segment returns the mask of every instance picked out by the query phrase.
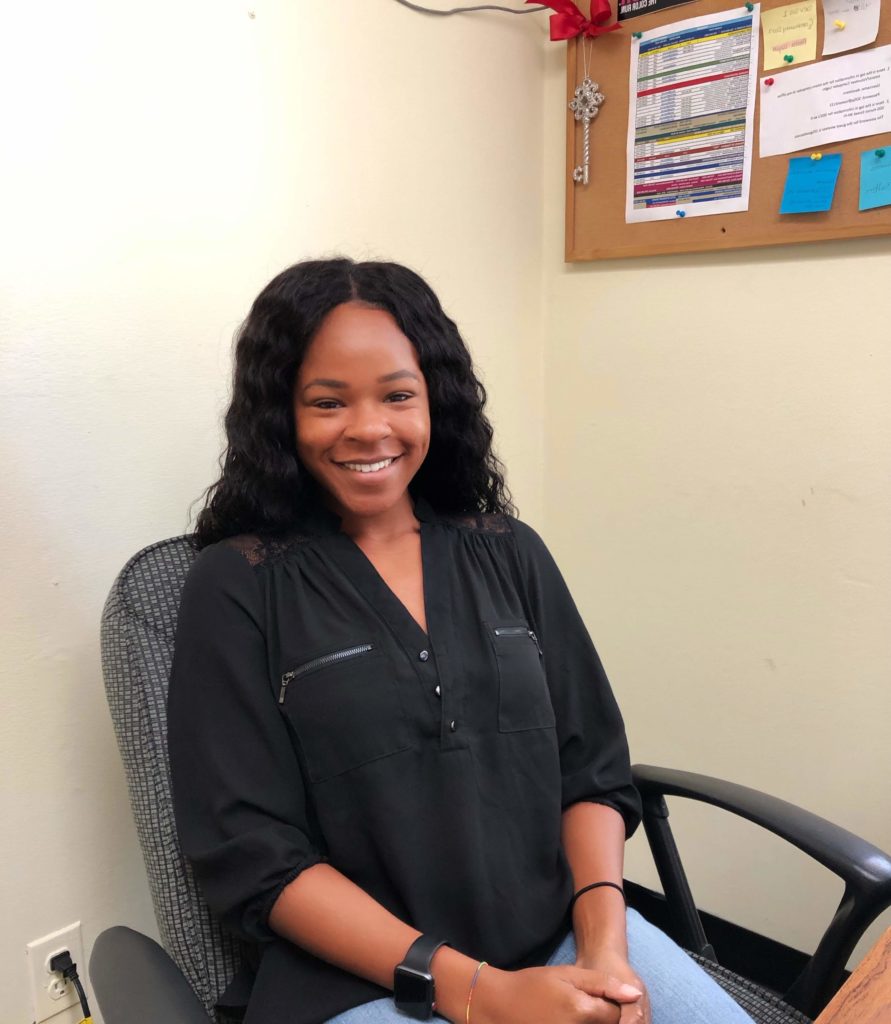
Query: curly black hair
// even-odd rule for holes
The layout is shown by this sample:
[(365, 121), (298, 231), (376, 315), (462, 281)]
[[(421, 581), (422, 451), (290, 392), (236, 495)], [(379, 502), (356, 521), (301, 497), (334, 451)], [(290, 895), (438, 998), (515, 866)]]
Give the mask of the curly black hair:
[(504, 480), (503, 467), (492, 449), (493, 430), (483, 411), (487, 392), (474, 373), (471, 356), (454, 322), (447, 316), (434, 292), (420, 276), (400, 264), (333, 259), (301, 262), (281, 272), (259, 293), (237, 335), (233, 393), (225, 418), (227, 444), (221, 459), (222, 477), (206, 491), (193, 538), (199, 548), (237, 534), (281, 535), (299, 526), (301, 515), (319, 499), (318, 488), (297, 457), (292, 393), (298, 368), (323, 319), (337, 306), (353, 301), (388, 311), (415, 348), (428, 390), (431, 424), (430, 450), (411, 484), (412, 494), (424, 497), (439, 513), (516, 513)]

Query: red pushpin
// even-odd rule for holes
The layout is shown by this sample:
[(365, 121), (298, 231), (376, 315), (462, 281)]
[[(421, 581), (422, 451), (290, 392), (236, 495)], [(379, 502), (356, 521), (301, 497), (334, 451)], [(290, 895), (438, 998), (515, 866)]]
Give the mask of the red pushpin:
[(774, 80), (771, 76), (770, 78), (766, 78), (764, 81), (764, 85), (766, 86), (770, 86), (774, 84)]

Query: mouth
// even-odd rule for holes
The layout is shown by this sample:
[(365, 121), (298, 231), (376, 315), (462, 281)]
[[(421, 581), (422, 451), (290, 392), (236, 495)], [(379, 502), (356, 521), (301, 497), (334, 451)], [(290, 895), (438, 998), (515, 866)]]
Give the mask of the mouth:
[(339, 467), (348, 471), (363, 474), (372, 474), (380, 472), (390, 467), (401, 456), (394, 456), (371, 462), (350, 461), (338, 462), (336, 463)]

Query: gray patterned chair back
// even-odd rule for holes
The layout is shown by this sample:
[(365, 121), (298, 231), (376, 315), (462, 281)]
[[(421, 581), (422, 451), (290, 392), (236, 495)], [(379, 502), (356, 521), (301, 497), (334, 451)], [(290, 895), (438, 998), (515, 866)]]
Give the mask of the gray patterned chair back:
[(196, 552), (188, 537), (178, 537), (144, 548), (127, 563), (115, 581), (103, 611), (101, 629), (102, 666), (107, 698), (127, 779), (130, 801), (145, 864), (161, 942), (212, 1016), (214, 1003), (232, 978), (241, 960), (237, 942), (223, 931), (211, 917), (179, 847), (174, 821), (167, 750), (166, 702), (180, 596), (185, 578)]

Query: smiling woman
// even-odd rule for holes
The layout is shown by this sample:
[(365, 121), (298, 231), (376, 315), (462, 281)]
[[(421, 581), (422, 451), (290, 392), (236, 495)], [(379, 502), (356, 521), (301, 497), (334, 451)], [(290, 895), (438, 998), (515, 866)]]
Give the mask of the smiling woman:
[(513, 516), (469, 352), (430, 288), (414, 273), (394, 264), (334, 260), (300, 264), (279, 275), (257, 298), (239, 335), (223, 472), (197, 522), (200, 553), (188, 574), (179, 614), (168, 710), (171, 773), (179, 838), (212, 911), (246, 943), (247, 965), (222, 1002), (250, 1024), (390, 1024), (433, 1016), (488, 1024), (750, 1024), (748, 1017), (669, 940), (623, 906), (622, 844), (641, 819), (623, 725), (600, 661), (558, 569), (538, 535)]
[(408, 489), (426, 457), (430, 442), (430, 417), (427, 388), (414, 347), (387, 311), (352, 302), (337, 307), (326, 317), (310, 345), (298, 371), (295, 394), (296, 449), (301, 462), (328, 495), (332, 507), (341, 517), (348, 533), (356, 517), (369, 521), (394, 514), (410, 515), (412, 507)]

